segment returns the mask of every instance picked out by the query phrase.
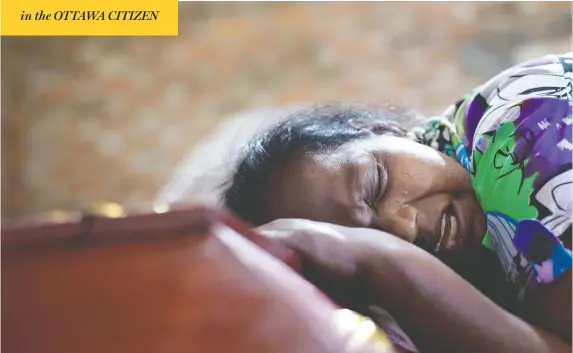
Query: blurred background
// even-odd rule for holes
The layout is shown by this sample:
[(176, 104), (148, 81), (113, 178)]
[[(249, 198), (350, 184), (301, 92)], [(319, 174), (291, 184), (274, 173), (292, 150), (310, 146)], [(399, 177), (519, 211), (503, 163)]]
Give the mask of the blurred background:
[(571, 51), (571, 3), (531, 2), (394, 2), (186, 2), (179, 5), (179, 37), (131, 38), (96, 37), (2, 38), (2, 218), (57, 209), (75, 209), (96, 202), (116, 202), (129, 205), (149, 201), (173, 201), (194, 196), (214, 199), (214, 187), (226, 178), (231, 157), (249, 135), (293, 109), (317, 101), (344, 100), (372, 100), (397, 103), (426, 115), (438, 113), (468, 90), (511, 64), (544, 54)]

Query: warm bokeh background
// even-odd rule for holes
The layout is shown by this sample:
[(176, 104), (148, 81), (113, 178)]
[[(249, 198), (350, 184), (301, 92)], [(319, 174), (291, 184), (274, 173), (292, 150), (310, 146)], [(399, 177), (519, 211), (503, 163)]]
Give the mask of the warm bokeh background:
[[(283, 108), (320, 100), (372, 100), (393, 101), (429, 114), (438, 112), (474, 85), (513, 63), (545, 53), (570, 51), (571, 23), (570, 3), (527, 2), (401, 3), (361, 2), (335, 3), (187, 2), (180, 4), (179, 36), (159, 38), (2, 38), (2, 216), (12, 216), (58, 208), (77, 208), (92, 202), (111, 201), (130, 204), (159, 198), (170, 200), (176, 198), (195, 175), (208, 169), (204, 164), (217, 159), (222, 150), (213, 143), (194, 154), (190, 153), (198, 142), (211, 139), (208, 135), (225, 119), (237, 119), (234, 125), (219, 128), (218, 138), (227, 141), (231, 138), (227, 133), (250, 128), (281, 115)], [(174, 177), (174, 169), (186, 155), (188, 160)], [(243, 112), (264, 107), (251, 115)], [(161, 189), (167, 183), (179, 186)]]

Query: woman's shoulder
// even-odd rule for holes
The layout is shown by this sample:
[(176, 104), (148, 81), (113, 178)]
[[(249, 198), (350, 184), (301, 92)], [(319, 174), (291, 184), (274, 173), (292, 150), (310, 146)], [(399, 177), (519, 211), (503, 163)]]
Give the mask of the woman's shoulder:
[[(426, 120), (409, 131), (411, 136), (418, 141), (456, 158), (469, 170), (473, 152), (483, 140), (482, 136), (495, 133), (505, 123), (504, 131), (522, 126), (530, 130), (530, 126), (544, 130), (552, 124), (559, 129), (563, 126), (571, 125), (571, 106), (573, 86), (573, 52), (560, 55), (549, 55), (519, 64), (507, 69), (469, 92), (439, 115)], [(571, 147), (564, 140), (564, 147)]]
[[(530, 105), (545, 105), (545, 110), (568, 105), (568, 103), (552, 101), (555, 99), (570, 102), (572, 97), (573, 83), (572, 69), (573, 59), (573, 52), (561, 55), (550, 55), (514, 66), (500, 73), (482, 85), (476, 88), (447, 110), (445, 116), (453, 121), (457, 133), (467, 149), (473, 150), (478, 141), (480, 135), (495, 130), (504, 123), (522, 119), (530, 114), (519, 114), (524, 106)], [(550, 118), (556, 114), (545, 114)], [(550, 103), (541, 103), (545, 99)]]
[[(572, 75), (571, 65), (573, 61), (571, 54), (561, 56), (549, 56), (522, 64), (507, 70), (481, 86), (466, 103), (466, 108), (456, 116), (456, 129), (470, 157), (472, 182), (488, 221), (488, 231), (484, 240), (484, 245), (496, 251), (506, 271), (507, 277), (519, 287), (522, 295), (530, 283), (550, 283), (571, 269), (571, 252), (563, 246), (562, 241), (570, 234), (572, 205), (571, 198), (573, 172), (571, 168), (571, 153), (573, 146), (571, 127), (573, 120), (571, 113)], [(542, 240), (549, 245), (541, 246)], [(530, 282), (533, 273), (534, 282)]]

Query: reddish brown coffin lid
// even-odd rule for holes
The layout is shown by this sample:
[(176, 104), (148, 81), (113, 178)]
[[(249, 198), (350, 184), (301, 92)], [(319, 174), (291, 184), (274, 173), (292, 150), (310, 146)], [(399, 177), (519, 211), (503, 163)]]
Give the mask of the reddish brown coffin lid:
[(94, 207), (96, 212), (72, 212), (56, 211), (35, 217), (26, 218), (14, 221), (2, 222), (2, 245), (11, 250), (22, 247), (52, 246), (56, 244), (101, 243), (125, 240), (129, 239), (139, 241), (146, 239), (151, 240), (161, 236), (161, 232), (168, 232), (200, 233), (204, 232), (215, 222), (222, 222), (234, 229), (240, 234), (296, 270), (300, 271), (300, 260), (291, 250), (279, 243), (256, 234), (248, 225), (234, 217), (228, 212), (199, 206), (179, 205), (170, 208), (164, 205), (136, 210), (128, 213), (117, 204), (104, 204)]
[(213, 353), (231, 352), (250, 353), (391, 352), (389, 345), (376, 346), (366, 340), (356, 340), (356, 335), (336, 323), (337, 308), (311, 285), (244, 237), (262, 245), (267, 251), (297, 267), (296, 258), (284, 247), (257, 236), (227, 214), (204, 208), (190, 208), (158, 213), (143, 212), (113, 219), (89, 216), (64, 219), (59, 223), (18, 223), (4, 226), (2, 237), (2, 348), (9, 353)]

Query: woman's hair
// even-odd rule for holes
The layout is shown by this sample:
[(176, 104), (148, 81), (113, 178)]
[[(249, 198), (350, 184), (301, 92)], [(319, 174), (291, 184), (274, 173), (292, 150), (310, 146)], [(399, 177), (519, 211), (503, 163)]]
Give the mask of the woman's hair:
[(227, 184), (222, 194), (222, 204), (253, 225), (260, 225), (270, 221), (265, 213), (269, 199), (267, 195), (270, 178), (277, 167), (285, 165), (292, 157), (310, 153), (323, 153), (332, 151), (350, 142), (384, 134), (399, 136), (406, 136), (407, 130), (397, 122), (406, 113), (394, 108), (383, 109), (365, 105), (353, 105), (328, 104), (299, 110), (261, 134), (256, 136), (245, 146), (231, 179)]

